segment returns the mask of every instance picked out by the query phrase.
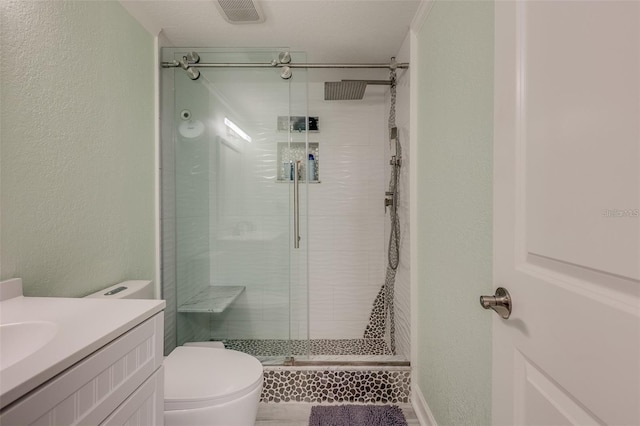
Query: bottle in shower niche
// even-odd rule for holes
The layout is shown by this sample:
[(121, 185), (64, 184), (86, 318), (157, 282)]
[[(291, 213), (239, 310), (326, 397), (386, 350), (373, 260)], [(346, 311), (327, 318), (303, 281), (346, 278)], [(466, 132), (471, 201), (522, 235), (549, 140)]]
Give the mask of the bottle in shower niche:
[(307, 179), (309, 182), (317, 180), (316, 178), (315, 169), (315, 159), (313, 154), (309, 154), (308, 156), (307, 173)]
[(291, 181), (293, 180), (294, 168), (293, 161), (285, 162), (287, 161), (283, 162), (283, 180), (287, 181)]

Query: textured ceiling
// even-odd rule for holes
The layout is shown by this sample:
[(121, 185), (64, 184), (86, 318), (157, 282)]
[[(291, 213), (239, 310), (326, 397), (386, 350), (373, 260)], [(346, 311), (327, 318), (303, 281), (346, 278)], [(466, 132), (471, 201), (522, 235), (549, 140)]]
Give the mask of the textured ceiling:
[(224, 20), (212, 0), (120, 0), (124, 7), (151, 32), (156, 33), (161, 30), (174, 47), (287, 47), (294, 51), (306, 51), (308, 62), (344, 62), (351, 63), (374, 62), (386, 62), (397, 53), (408, 32), (410, 24), (421, 1), (419, 0), (262, 0), (260, 4), (266, 18), (265, 22), (258, 24), (233, 25)]

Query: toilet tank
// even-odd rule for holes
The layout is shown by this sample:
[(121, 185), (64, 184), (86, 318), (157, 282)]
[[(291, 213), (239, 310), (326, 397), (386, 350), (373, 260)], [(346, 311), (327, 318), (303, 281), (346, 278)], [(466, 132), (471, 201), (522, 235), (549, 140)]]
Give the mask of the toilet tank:
[(114, 285), (84, 297), (91, 298), (101, 298), (124, 299), (154, 299), (154, 287), (152, 281), (144, 280), (128, 280)]

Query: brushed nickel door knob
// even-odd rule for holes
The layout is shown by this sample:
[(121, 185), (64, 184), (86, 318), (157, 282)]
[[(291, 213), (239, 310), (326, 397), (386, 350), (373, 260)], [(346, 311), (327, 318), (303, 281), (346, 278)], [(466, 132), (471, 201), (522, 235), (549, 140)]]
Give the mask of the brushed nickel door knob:
[(498, 287), (494, 296), (480, 296), (480, 302), (481, 306), (485, 309), (492, 309), (499, 315), (504, 319), (508, 319), (512, 311), (512, 303), (511, 298), (509, 292), (504, 288)]

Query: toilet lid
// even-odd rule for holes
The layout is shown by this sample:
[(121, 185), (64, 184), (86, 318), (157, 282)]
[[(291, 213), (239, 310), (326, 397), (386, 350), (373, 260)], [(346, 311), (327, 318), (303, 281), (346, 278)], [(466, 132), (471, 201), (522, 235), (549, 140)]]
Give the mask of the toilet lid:
[(233, 350), (214, 348), (192, 347), (178, 347), (164, 359), (165, 385), (165, 411), (200, 408), (224, 403), (238, 398), (249, 393), (262, 385), (263, 369), (261, 364), (255, 357)]

